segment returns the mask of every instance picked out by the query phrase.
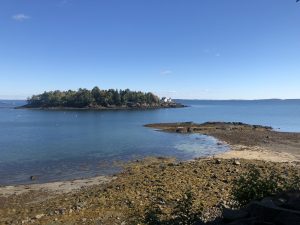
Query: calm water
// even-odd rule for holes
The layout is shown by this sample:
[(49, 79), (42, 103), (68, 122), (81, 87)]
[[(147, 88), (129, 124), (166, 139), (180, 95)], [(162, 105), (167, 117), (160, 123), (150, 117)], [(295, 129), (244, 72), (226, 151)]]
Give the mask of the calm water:
[(42, 182), (66, 179), (70, 179), (114, 173), (119, 170), (117, 161), (126, 161), (147, 156), (173, 156), (183, 160), (222, 152), (227, 150), (227, 146), (219, 146), (214, 138), (196, 134), (189, 135), (173, 134), (158, 132), (142, 126), (147, 123), (189, 121), (199, 122), (214, 121), (239, 121), (254, 124), (268, 125), (283, 131), (300, 131), (300, 100), (274, 101), (179, 101), (192, 107), (177, 109), (167, 109), (143, 111), (51, 111), (29, 110), (16, 110), (12, 107), (25, 103), (20, 101), (0, 101), (0, 185), (24, 183), (30, 183), (29, 176), (34, 175), (39, 177), (38, 182)]

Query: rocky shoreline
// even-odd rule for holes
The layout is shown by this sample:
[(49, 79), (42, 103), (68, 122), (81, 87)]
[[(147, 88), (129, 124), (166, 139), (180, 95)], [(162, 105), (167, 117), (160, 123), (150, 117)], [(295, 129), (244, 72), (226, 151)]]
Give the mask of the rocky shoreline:
[(93, 110), (97, 111), (106, 110), (152, 110), (157, 109), (176, 108), (181, 108), (188, 107), (188, 106), (178, 103), (173, 102), (171, 103), (164, 103), (155, 105), (151, 105), (139, 104), (129, 105), (117, 106), (113, 105), (105, 107), (101, 106), (93, 106), (93, 105), (85, 107), (38, 107), (30, 105), (26, 105), (17, 107), (14, 108), (17, 109), (27, 109), (46, 110)]
[[(233, 202), (232, 191), (236, 181), (242, 175), (247, 173), (254, 167), (258, 169), (263, 177), (269, 178), (271, 174), (276, 173), (287, 182), (295, 177), (300, 176), (299, 159), (294, 147), (298, 147), (299, 134), (278, 132), (274, 131), (269, 127), (255, 126), (238, 123), (209, 123), (196, 125), (191, 123), (177, 123), (173, 124), (146, 125), (150, 127), (172, 132), (196, 132), (202, 134), (211, 135), (230, 145), (231, 151), (219, 155), (206, 158), (201, 158), (185, 162), (180, 162), (175, 159), (167, 158), (149, 158), (127, 164), (121, 173), (109, 178), (93, 178), (83, 182), (79, 181), (43, 184), (45, 186), (32, 186), (0, 187), (0, 224), (116, 224), (120, 225), (133, 224), (145, 224), (141, 221), (145, 215), (145, 211), (155, 203), (167, 219), (172, 217), (171, 212), (188, 190), (194, 194), (195, 200), (193, 204), (194, 209), (202, 209), (202, 220), (210, 224), (221, 224), (234, 221), (233, 217), (239, 214), (230, 212), (223, 216), (224, 208), (230, 208)], [(286, 147), (273, 150), (272, 146), (278, 143)], [(232, 220), (224, 221), (224, 216)], [(244, 212), (242, 219), (246, 217)]]
[(168, 123), (148, 124), (144, 126), (168, 132), (187, 133), (197, 133), (212, 136), (225, 143), (229, 144), (231, 147), (231, 149), (240, 149), (244, 150), (252, 147), (271, 152), (284, 153), (290, 154), (294, 156), (298, 159), (300, 159), (300, 133), (290, 132), (282, 132), (273, 130), (272, 127), (267, 126), (255, 125), (251, 125), (243, 123), (237, 122), (208, 122), (201, 124), (190, 122), (184, 122), (180, 123)]

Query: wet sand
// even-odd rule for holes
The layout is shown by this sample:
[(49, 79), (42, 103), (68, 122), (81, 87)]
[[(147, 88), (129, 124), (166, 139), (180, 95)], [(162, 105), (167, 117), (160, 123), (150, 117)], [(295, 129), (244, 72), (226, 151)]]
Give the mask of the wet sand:
[(33, 191), (39, 191), (51, 194), (51, 195), (56, 194), (63, 194), (77, 191), (84, 187), (89, 187), (89, 186), (106, 184), (107, 183), (114, 179), (113, 177), (103, 176), (96, 176), (98, 177), (94, 177), (86, 179), (75, 180), (67, 181), (53, 182), (38, 184), (21, 185), (11, 186), (0, 186), (0, 197), (7, 197), (13, 195), (19, 195), (27, 193)]

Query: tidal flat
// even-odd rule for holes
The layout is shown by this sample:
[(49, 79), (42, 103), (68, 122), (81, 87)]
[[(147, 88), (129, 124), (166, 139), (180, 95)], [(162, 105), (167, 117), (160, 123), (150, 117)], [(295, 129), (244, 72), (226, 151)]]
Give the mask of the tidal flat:
[(179, 161), (174, 158), (157, 157), (134, 161), (125, 165), (122, 172), (110, 177), (93, 178), (79, 182), (80, 181), (31, 185), (3, 187), (0, 188), (0, 212), (1, 216), (0, 223), (7, 224), (132, 224), (137, 221), (142, 221), (146, 210), (158, 199), (160, 208), (166, 217), (171, 217), (171, 212), (176, 204), (189, 189), (195, 196), (194, 208), (203, 208), (202, 216), (204, 221), (212, 221), (220, 216), (222, 207), (230, 205), (232, 201), (232, 189), (236, 180), (243, 174), (247, 173), (254, 167), (258, 169), (263, 177), (268, 177), (273, 173), (280, 175), (288, 182), (295, 177), (300, 176), (300, 161), (298, 148), (299, 142), (299, 133), (288, 133), (275, 131), (268, 127), (251, 125), (239, 123), (206, 123), (202, 124), (184, 123), (155, 124), (147, 125), (149, 127), (166, 131), (183, 133), (196, 132), (217, 137), (221, 144), (227, 143), (232, 150), (215, 156), (199, 158), (188, 161)]

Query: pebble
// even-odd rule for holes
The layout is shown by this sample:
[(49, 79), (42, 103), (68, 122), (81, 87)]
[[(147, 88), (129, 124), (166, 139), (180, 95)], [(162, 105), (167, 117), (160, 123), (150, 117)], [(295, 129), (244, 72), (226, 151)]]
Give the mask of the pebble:
[(217, 175), (213, 174), (211, 177), (211, 178), (216, 179), (217, 179)]
[(234, 160), (233, 164), (236, 165), (241, 165), (241, 164), (238, 160)]
[(22, 219), (21, 224), (27, 224), (29, 221), (29, 219), (25, 219), (27, 220), (23, 220)]
[(64, 215), (65, 213), (65, 209), (63, 208), (59, 208), (61, 209), (58, 209), (59, 214), (60, 214)]
[(37, 176), (30, 176), (30, 180), (35, 181), (33, 180), (37, 180)]
[(34, 217), (36, 219), (41, 219), (44, 215), (45, 214), (39, 214)]
[(221, 164), (221, 160), (220, 159), (216, 159), (215, 163), (217, 164)]

